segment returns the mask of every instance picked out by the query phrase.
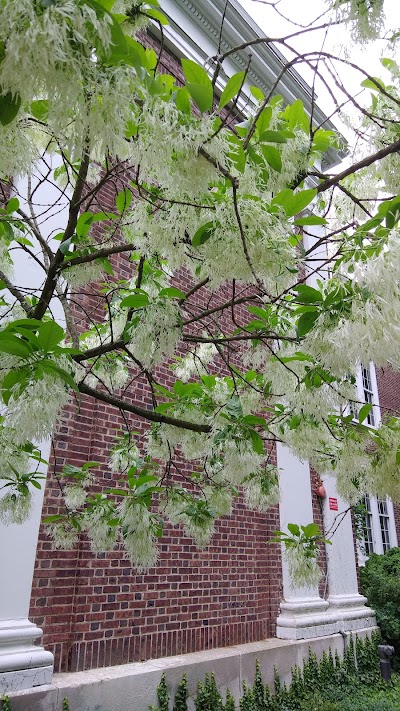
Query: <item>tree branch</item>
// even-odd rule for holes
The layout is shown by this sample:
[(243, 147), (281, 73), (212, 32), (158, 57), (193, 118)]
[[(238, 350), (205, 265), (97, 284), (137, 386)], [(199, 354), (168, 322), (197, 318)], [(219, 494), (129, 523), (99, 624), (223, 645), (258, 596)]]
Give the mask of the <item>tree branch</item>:
[(130, 412), (148, 421), (171, 425), (179, 428), (201, 433), (210, 433), (212, 429), (210, 425), (197, 424), (176, 418), (154, 412), (154, 410), (150, 410), (134, 405), (107, 393), (93, 389), (81, 382), (78, 386), (80, 392), (101, 401), (111, 405), (121, 410)]

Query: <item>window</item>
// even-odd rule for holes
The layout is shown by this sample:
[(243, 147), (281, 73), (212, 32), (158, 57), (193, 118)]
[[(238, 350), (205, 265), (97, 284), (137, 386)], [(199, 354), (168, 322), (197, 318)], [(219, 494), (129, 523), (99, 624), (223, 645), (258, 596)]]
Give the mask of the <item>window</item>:
[[(361, 399), (366, 403), (374, 404), (374, 394), (372, 386), (372, 380), (370, 367), (361, 365), (362, 391), (363, 398)], [(375, 426), (375, 420), (373, 408), (372, 408), (366, 419), (367, 424), (373, 427)]]
[(364, 547), (365, 555), (368, 556), (374, 552), (373, 542), (372, 525), (372, 515), (370, 499), (369, 495), (365, 495), (364, 500), (365, 511), (364, 530)]
[(390, 549), (391, 546), (390, 541), (390, 534), (389, 532), (390, 524), (387, 501), (382, 499), (377, 499), (379, 517), (381, 537), (382, 543), (383, 553)]
[(366, 494), (363, 501), (364, 505), (364, 517), (362, 529), (362, 541), (358, 549), (359, 563), (364, 564), (366, 559), (373, 553), (382, 554), (391, 548), (397, 546), (397, 538), (394, 515), (393, 505), (390, 499), (383, 499), (374, 497)]

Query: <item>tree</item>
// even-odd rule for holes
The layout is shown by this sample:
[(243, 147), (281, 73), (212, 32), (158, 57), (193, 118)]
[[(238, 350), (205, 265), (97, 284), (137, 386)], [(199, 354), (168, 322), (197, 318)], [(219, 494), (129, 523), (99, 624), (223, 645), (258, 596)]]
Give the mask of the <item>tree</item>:
[[(119, 489), (92, 491), (97, 463), (88, 461), (82, 468), (68, 465), (58, 475), (65, 497), (65, 512), (49, 518), (49, 530), (56, 547), (71, 547), (83, 530), (95, 551), (111, 549), (121, 539), (134, 565), (145, 568), (157, 562), (157, 539), (165, 519), (182, 524), (200, 546), (209, 543), (217, 516), (229, 514), (233, 498), (242, 486), (248, 506), (264, 510), (278, 501), (278, 472), (269, 460), (276, 440), (284, 442), (321, 472), (335, 471), (340, 491), (352, 502), (367, 491), (400, 500), (400, 422), (390, 415), (376, 431), (365, 425), (370, 406), (356, 401), (355, 376), (359, 361), (399, 367), (400, 288), (398, 278), (400, 245), (399, 130), (399, 67), (391, 55), (380, 61), (391, 76), (389, 85), (373, 77), (345, 57), (323, 50), (296, 51), (293, 39), (344, 24), (362, 43), (381, 32), (382, 0), (336, 0), (314, 24), (278, 38), (255, 38), (241, 48), (257, 43), (275, 44), (292, 53), (267, 95), (251, 86), (253, 106), (247, 117), (239, 114), (238, 102), (247, 85), (248, 69), (229, 78), (221, 94), (216, 88), (231, 50), (210, 59), (211, 74), (191, 60), (182, 59), (183, 87), (171, 75), (156, 73), (160, 57), (134, 37), (148, 21), (167, 22), (157, 3), (117, 0), (0, 0), (0, 111), (2, 203), (0, 214), (0, 263), (1, 293), (0, 370), (2, 402), (0, 474), (7, 492), (0, 502), (1, 520), (22, 522), (29, 515), (31, 487), (40, 487), (38, 441), (51, 436), (61, 410), (73, 398), (87, 397), (112, 405), (126, 424), (110, 453), (110, 469), (123, 480)], [(299, 99), (287, 107), (276, 92), (281, 78), (298, 65), (313, 71), (314, 87), (334, 82), (337, 115), (345, 102), (352, 104), (355, 146), (348, 146), (349, 166), (337, 174), (324, 174), (321, 162), (326, 152), (343, 150), (342, 137), (314, 121)], [(315, 576), (316, 529), (294, 530), (287, 550), (305, 551), (301, 575)], [(355, 68), (371, 99), (367, 109), (339, 81), (340, 68)], [(27, 282), (14, 257), (19, 252), (27, 254), (41, 272), (38, 288)], [(60, 233), (45, 233), (46, 214), (62, 205), (67, 222)], [(132, 395), (137, 378), (144, 378), (152, 407), (139, 406)], [(169, 363), (176, 377), (173, 389), (166, 389), (158, 379), (159, 364)], [(137, 440), (130, 416), (149, 422), (145, 440)], [(43, 185), (57, 197), (45, 208), (35, 197)], [(81, 320), (86, 297), (95, 293), (97, 306)], [(104, 206), (104, 191), (115, 196), (113, 209)], [(397, 34), (387, 38), (388, 54), (395, 52)], [(52, 315), (57, 303), (63, 306), (63, 322)]]

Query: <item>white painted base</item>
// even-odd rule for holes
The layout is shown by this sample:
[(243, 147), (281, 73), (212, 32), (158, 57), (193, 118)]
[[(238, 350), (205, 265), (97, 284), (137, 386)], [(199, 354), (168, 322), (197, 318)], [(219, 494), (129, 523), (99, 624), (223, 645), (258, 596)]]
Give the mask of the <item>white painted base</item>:
[(375, 629), (377, 625), (374, 611), (365, 605), (368, 599), (359, 594), (347, 595), (333, 595), (329, 597), (329, 613), (337, 618), (337, 631), (342, 632), (364, 629), (370, 627)]
[(281, 603), (280, 608), (280, 614), (277, 619), (277, 637), (281, 639), (297, 640), (308, 639), (329, 635), (335, 633), (335, 625), (327, 611), (329, 607), (329, 603), (321, 598), (316, 597), (303, 599), (297, 598), (289, 599)]
[(376, 629), (376, 620), (373, 610), (365, 606), (366, 598), (358, 594), (353, 595), (340, 595), (332, 596), (326, 601), (316, 598), (304, 600), (296, 599), (282, 602), (280, 608), (281, 612), (277, 620), (277, 637), (283, 639), (298, 640), (316, 638), (328, 635), (368, 629)]
[(26, 619), (0, 620), (0, 694), (11, 690), (24, 689), (42, 684), (47, 684), (51, 682), (53, 667), (53, 655), (42, 647), (34, 644), (35, 640), (41, 637), (43, 633), (41, 629)]
[(12, 671), (0, 673), (0, 694), (8, 693), (32, 688), (38, 686), (46, 685), (51, 683), (53, 674), (53, 665), (34, 668), (24, 670)]

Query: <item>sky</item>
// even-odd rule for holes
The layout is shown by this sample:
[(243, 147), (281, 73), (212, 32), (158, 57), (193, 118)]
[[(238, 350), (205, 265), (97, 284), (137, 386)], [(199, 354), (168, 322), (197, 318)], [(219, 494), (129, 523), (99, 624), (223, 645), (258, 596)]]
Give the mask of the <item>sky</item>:
[[(381, 65), (379, 59), (382, 54), (384, 44), (380, 41), (376, 41), (363, 46), (357, 45), (352, 41), (349, 31), (342, 27), (331, 27), (323, 48), (328, 51), (345, 56), (373, 76), (380, 76), (384, 81), (389, 82), (389, 74)], [(286, 35), (298, 29), (278, 15), (275, 10), (260, 0), (238, 0), (267, 35), (277, 37)], [(295, 21), (304, 25), (317, 17), (326, 10), (327, 4), (322, 0), (280, 0), (277, 6), (281, 13)], [(299, 51), (317, 50), (321, 48), (324, 41), (325, 31), (319, 31), (306, 34), (293, 40), (293, 46)], [(385, 0), (384, 6), (386, 18), (385, 29), (390, 32), (400, 29), (400, 0)], [(360, 90), (360, 83), (365, 77), (343, 65), (339, 70), (342, 79), (354, 97)], [(327, 115), (335, 108), (326, 89), (321, 82), (317, 87), (318, 103)], [(296, 69), (308, 83), (312, 83), (312, 73), (303, 66), (297, 65)], [(359, 101), (366, 106), (370, 104), (370, 91), (365, 89)], [(397, 53), (397, 60), (400, 64), (400, 41)], [(288, 54), (280, 45), (279, 50), (284, 54)], [(337, 92), (332, 80), (330, 80), (331, 87)], [(346, 128), (340, 125), (340, 129), (346, 134)], [(318, 24), (325, 22), (323, 17)]]

